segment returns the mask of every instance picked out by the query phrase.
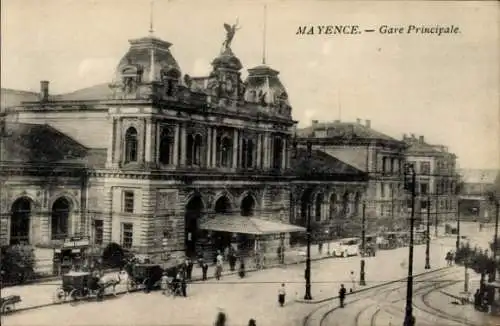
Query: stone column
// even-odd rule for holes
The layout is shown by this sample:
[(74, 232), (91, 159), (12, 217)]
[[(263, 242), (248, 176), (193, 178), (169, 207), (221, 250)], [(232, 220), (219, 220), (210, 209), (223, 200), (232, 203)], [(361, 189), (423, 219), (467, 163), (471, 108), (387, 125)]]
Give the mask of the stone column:
[(181, 145), (180, 158), (180, 164), (181, 166), (185, 166), (186, 162), (186, 128), (184, 122), (181, 127), (180, 137), (181, 137), (180, 141)]
[(154, 149), (155, 140), (154, 127), (152, 121), (148, 119), (145, 124), (145, 152), (144, 150), (145, 161), (147, 165), (150, 165), (154, 163), (154, 157), (155, 147)]
[(116, 131), (114, 135), (115, 139), (114, 145), (114, 162), (121, 162), (123, 161), (122, 148), (124, 142), (123, 139), (124, 136), (122, 128), (123, 123), (121, 118), (116, 119)]
[(255, 166), (258, 168), (262, 168), (262, 135), (260, 134), (257, 135), (256, 151), (256, 155)]
[(217, 128), (215, 127), (212, 128), (213, 133), (212, 140), (212, 159), (211, 166), (213, 167), (217, 167)]
[(173, 150), (173, 165), (177, 167), (179, 164), (179, 141), (180, 127), (178, 122), (175, 127), (174, 141)]
[(107, 165), (110, 167), (115, 160), (114, 158), (115, 156), (115, 145), (117, 137), (118, 136), (116, 132), (116, 126), (117, 122), (115, 118), (113, 118), (115, 117), (111, 118), (111, 128), (109, 136), (108, 134), (107, 155)]
[(287, 139), (285, 138), (283, 138), (282, 159), (282, 165), (281, 170), (285, 170), (286, 169), (287, 159), (287, 152), (288, 154), (287, 147)]
[(243, 135), (244, 134), (240, 133), (238, 139), (239, 137), (238, 146), (238, 164), (241, 168), (242, 167), (243, 157), (246, 153), (243, 153)]
[(206, 162), (205, 166), (208, 168), (211, 167), (212, 148), (212, 127), (208, 127), (207, 132), (206, 147), (205, 145), (206, 151)]
[(239, 133), (237, 129), (234, 129), (233, 138), (233, 151), (232, 166), (233, 168), (237, 168), (238, 166), (238, 137)]

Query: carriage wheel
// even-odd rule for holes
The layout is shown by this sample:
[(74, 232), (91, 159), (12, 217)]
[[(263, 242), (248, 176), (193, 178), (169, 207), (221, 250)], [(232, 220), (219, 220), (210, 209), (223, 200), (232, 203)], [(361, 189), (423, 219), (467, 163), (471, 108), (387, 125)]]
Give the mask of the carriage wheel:
[(2, 314), (3, 314), (7, 313), (11, 311), (11, 308), (10, 308), (8, 303), (3, 303), (1, 307), (1, 310), (0, 310)]
[(149, 287), (148, 286), (149, 280), (147, 277), (142, 283), (144, 293), (149, 293), (150, 291)]
[(76, 305), (78, 301), (79, 300), (83, 297), (83, 293), (79, 290), (78, 289), (74, 289), (70, 292), (69, 297), (71, 306), (72, 305)]
[(131, 279), (130, 278), (127, 282), (127, 292), (129, 292), (136, 289), (136, 285), (134, 281)]
[(54, 294), (54, 295), (53, 299), (54, 303), (58, 303), (64, 301), (66, 298), (66, 293), (62, 288), (58, 288)]

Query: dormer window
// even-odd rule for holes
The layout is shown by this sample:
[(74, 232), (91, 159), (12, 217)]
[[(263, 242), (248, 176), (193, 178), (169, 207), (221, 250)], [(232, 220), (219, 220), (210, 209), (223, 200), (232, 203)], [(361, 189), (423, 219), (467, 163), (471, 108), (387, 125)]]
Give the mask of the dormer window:
[(161, 76), (163, 84), (164, 82), (165, 88), (165, 92), (166, 96), (175, 96), (175, 93), (180, 80), (181, 74), (177, 69), (173, 69), (163, 70), (161, 72)]

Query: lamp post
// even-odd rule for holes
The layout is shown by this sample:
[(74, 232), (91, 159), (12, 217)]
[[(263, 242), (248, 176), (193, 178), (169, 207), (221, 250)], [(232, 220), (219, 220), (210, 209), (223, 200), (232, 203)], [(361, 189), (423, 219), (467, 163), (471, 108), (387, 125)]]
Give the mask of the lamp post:
[(460, 251), (459, 250), (460, 244), (460, 208), (459, 201), (457, 201), (457, 227), (456, 246), (456, 252)]
[(365, 234), (366, 232), (365, 228), (366, 224), (365, 216), (366, 208), (366, 204), (367, 203), (363, 202), (362, 211), (362, 254), (360, 264), (360, 279), (359, 284), (360, 286), (364, 286), (366, 285), (365, 276), (365, 263), (364, 258), (366, 247), (366, 238)]
[(330, 252), (330, 242), (329, 231), (328, 229), (326, 230), (325, 231), (327, 243), (327, 254), (329, 257), (331, 253)]
[[(405, 317), (404, 322), (404, 326), (413, 326), (415, 323), (415, 319), (412, 313), (413, 280), (413, 252), (414, 222), (415, 206), (416, 188), (415, 190), (416, 182), (416, 175), (415, 170), (413, 164), (405, 164), (405, 188), (411, 191), (411, 205), (410, 228), (409, 258), (408, 267), (407, 287), (406, 302)], [(409, 173), (411, 176), (411, 181), (408, 183), (406, 179)]]
[(493, 277), (493, 281), (496, 280), (497, 266), (496, 261), (498, 246), (498, 233), (499, 221), (499, 217), (500, 199), (496, 198), (495, 199), (495, 206), (496, 210), (495, 223), (494, 237), (493, 246), (493, 261), (495, 262), (494, 266)]
[(437, 239), (438, 235), (438, 203), (438, 196), (435, 196), (435, 225), (434, 230), (435, 236)]
[[(305, 287), (305, 291), (304, 300), (312, 300), (311, 289), (311, 239), (312, 235), (311, 224), (311, 208), (310, 197), (307, 203), (307, 210), (306, 214), (307, 222), (307, 256), (306, 260), (305, 279), (306, 280)], [(309, 160), (312, 153), (312, 144), (309, 142), (307, 142), (307, 156)]]
[(427, 219), (426, 238), (425, 265), (424, 269), (429, 269), (431, 268), (430, 263), (430, 214), (431, 206), (430, 195), (428, 195), (427, 200)]

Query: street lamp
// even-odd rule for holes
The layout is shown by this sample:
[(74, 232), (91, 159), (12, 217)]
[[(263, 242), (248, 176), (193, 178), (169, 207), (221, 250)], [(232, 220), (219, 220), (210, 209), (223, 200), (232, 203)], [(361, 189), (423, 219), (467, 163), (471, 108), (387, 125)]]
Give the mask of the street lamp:
[(327, 254), (329, 257), (331, 253), (330, 252), (330, 242), (329, 231), (328, 229), (326, 230), (325, 231), (327, 243)]
[(431, 206), (430, 195), (428, 195), (427, 200), (427, 219), (426, 238), (426, 250), (425, 255), (426, 253), (425, 260), (425, 269), (431, 269), (430, 262), (430, 214)]
[[(406, 304), (405, 317), (404, 322), (404, 326), (413, 326), (415, 323), (415, 319), (412, 313), (412, 306), (413, 284), (413, 255), (414, 225), (415, 204), (416, 190), (416, 175), (415, 170), (413, 164), (405, 164), (405, 180), (404, 185), (406, 189), (411, 191), (411, 205), (410, 228), (409, 258), (408, 269), (407, 285)], [(411, 181), (409, 183), (407, 179), (408, 175), (412, 176), (411, 177)]]
[[(311, 239), (312, 235), (311, 224), (311, 204), (310, 202), (311, 198), (308, 198), (307, 203), (307, 209), (306, 213), (307, 223), (307, 256), (306, 260), (305, 279), (306, 279), (304, 300), (312, 300), (311, 289)], [(309, 160), (312, 154), (312, 146), (311, 142), (307, 142), (307, 156)]]
[(360, 279), (359, 284), (360, 286), (364, 286), (366, 285), (365, 276), (365, 264), (364, 257), (366, 249), (366, 239), (365, 234), (366, 230), (365, 229), (366, 223), (365, 216), (366, 208), (366, 204), (367, 203), (363, 202), (362, 211), (362, 252), (360, 264)]
[(460, 203), (461, 202), (457, 201), (457, 225), (456, 229), (457, 234), (456, 239), (456, 252), (460, 251), (459, 250), (460, 244)]
[(496, 260), (498, 248), (498, 236), (499, 218), (500, 198), (495, 198), (496, 215), (495, 220), (494, 240), (493, 243), (493, 261), (495, 262), (494, 267), (493, 276), (493, 280), (496, 280), (497, 266)]

